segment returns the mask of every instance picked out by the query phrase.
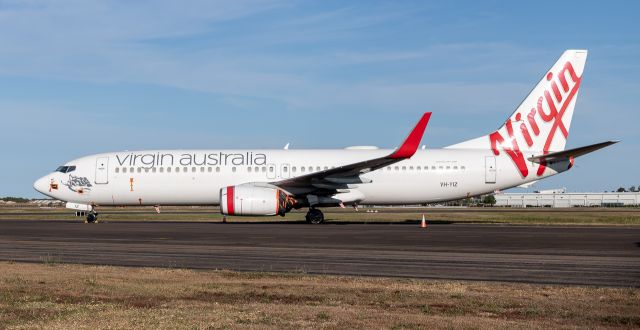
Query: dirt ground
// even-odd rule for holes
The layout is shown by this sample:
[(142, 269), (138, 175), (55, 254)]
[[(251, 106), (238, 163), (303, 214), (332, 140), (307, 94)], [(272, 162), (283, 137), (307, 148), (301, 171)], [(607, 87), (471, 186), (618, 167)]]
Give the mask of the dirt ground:
[(226, 271), (202, 271), (174, 269), (71, 265), (50, 263), (32, 264), (2, 262), (0, 266), (0, 328), (52, 328), (59, 329), (82, 328), (204, 328), (208, 329), (247, 328), (399, 329), (454, 328), (486, 329), (493, 328), (640, 328), (640, 288), (607, 288), (572, 286), (532, 285), (527, 284), (328, 276), (311, 276), (304, 274), (243, 273)]

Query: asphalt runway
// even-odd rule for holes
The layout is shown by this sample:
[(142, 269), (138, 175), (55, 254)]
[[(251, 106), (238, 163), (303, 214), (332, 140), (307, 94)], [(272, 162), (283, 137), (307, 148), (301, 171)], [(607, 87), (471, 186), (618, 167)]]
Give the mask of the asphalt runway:
[(91, 224), (67, 221), (0, 220), (0, 260), (52, 263), (76, 263), (108, 265), (167, 267), (203, 269), (226, 269), (244, 271), (268, 271), (328, 274), (522, 282), (556, 284), (573, 284), (640, 287), (640, 227), (517, 226), (495, 225), (435, 224), (424, 230), (413, 224), (328, 224), (316, 226), (299, 223), (240, 223), (118, 222)]

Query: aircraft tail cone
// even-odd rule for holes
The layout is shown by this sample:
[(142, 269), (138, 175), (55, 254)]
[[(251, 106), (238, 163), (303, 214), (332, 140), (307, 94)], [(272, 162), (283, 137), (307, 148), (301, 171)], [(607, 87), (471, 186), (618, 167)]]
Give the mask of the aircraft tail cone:
[(427, 224), (424, 214), (422, 215), (421, 228), (427, 229), (425, 228), (427, 228)]

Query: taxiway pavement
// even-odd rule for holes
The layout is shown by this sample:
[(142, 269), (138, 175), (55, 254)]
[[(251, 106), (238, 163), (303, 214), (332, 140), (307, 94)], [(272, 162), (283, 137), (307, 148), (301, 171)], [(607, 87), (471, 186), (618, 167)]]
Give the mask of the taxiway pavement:
[(525, 282), (535, 283), (619, 286), (640, 286), (640, 227), (616, 226), (533, 226), (442, 224), (430, 225), (425, 231), (414, 224), (341, 224), (308, 225), (301, 223), (255, 223), (115, 222), (90, 224), (68, 221), (0, 220), (0, 260), (73, 263), (109, 265), (194, 268), (199, 269), (225, 269), (245, 271), (303, 272), (317, 274), (328, 274)]

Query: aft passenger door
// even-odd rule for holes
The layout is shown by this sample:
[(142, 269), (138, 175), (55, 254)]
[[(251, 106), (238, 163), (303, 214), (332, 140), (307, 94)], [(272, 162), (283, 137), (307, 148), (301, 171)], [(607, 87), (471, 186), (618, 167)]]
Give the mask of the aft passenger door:
[(108, 166), (109, 158), (107, 157), (99, 157), (96, 160), (95, 184), (107, 184), (108, 182)]
[(486, 156), (485, 159), (485, 183), (490, 184), (496, 183), (496, 160), (494, 156)]

